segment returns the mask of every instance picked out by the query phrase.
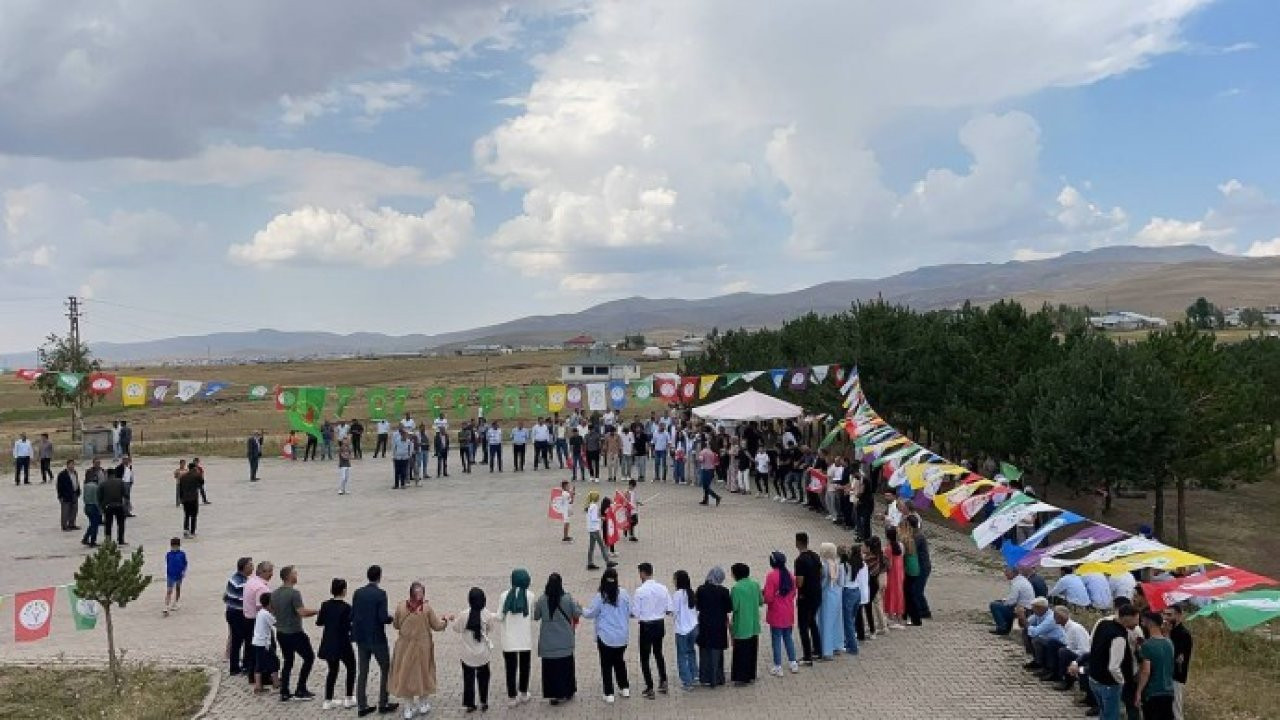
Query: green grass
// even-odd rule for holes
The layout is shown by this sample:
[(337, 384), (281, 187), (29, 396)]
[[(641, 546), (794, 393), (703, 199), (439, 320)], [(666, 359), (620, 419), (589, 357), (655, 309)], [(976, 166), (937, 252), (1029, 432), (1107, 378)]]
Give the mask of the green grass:
[(199, 710), (208, 689), (208, 681), (204, 672), (197, 669), (168, 669), (146, 665), (127, 666), (124, 686), (119, 696), (114, 694), (106, 670), (73, 666), (34, 667), (0, 666), (0, 717), (9, 720), (42, 720), (50, 718), (113, 720), (165, 720), (190, 717)]

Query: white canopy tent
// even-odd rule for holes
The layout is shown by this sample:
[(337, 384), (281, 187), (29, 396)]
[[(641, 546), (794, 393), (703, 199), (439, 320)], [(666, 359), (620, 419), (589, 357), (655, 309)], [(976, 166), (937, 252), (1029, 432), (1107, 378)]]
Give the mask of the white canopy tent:
[(692, 412), (699, 417), (712, 420), (739, 422), (797, 418), (804, 412), (800, 406), (773, 397), (750, 388), (744, 392), (704, 406), (694, 408)]

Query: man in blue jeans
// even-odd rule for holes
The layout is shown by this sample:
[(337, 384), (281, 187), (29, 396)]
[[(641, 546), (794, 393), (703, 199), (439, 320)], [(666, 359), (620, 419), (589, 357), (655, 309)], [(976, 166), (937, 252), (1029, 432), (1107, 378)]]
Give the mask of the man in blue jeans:
[(1134, 685), (1133, 651), (1129, 633), (1137, 626), (1139, 614), (1136, 608), (1131, 605), (1124, 605), (1119, 609), (1115, 618), (1103, 618), (1095, 627), (1090, 645), (1088, 675), (1090, 688), (1098, 702), (1102, 720), (1120, 720), (1122, 707), (1126, 706), (1124, 691)]
[(1035, 599), (1035, 595), (1030, 583), (1016, 568), (1007, 565), (1004, 570), (1005, 577), (1010, 581), (1010, 589), (1008, 594), (1004, 599), (991, 602), (989, 608), (996, 627), (989, 632), (998, 635), (1008, 635), (1011, 631), (1018, 607), (1029, 609)]

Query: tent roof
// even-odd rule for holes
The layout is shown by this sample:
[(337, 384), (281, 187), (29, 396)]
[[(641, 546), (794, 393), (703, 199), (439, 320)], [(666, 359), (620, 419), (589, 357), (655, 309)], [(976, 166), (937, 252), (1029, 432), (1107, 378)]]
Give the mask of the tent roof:
[(803, 410), (800, 406), (778, 399), (753, 389), (749, 389), (742, 393), (693, 409), (693, 413), (699, 417), (716, 420), (741, 421), (766, 420), (795, 418), (801, 415)]

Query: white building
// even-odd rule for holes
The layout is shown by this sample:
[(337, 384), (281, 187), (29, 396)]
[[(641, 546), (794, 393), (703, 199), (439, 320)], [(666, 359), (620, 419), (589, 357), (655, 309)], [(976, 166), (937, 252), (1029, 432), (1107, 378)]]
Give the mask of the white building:
[(1089, 317), (1089, 322), (1093, 327), (1104, 330), (1115, 330), (1119, 331), (1130, 330), (1163, 328), (1168, 326), (1168, 321), (1163, 318), (1148, 316), (1129, 311), (1112, 311), (1100, 316)]
[(633, 360), (616, 354), (607, 350), (595, 350), (577, 357), (563, 365), (561, 371), (561, 380), (565, 382), (596, 382), (614, 380), (633, 381), (641, 376), (639, 365)]

